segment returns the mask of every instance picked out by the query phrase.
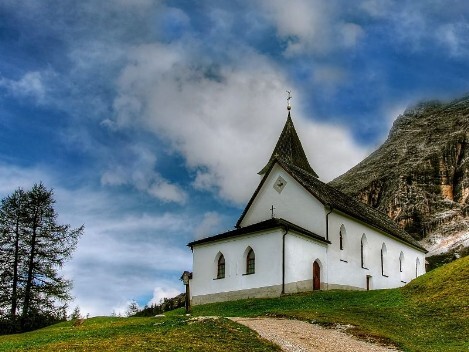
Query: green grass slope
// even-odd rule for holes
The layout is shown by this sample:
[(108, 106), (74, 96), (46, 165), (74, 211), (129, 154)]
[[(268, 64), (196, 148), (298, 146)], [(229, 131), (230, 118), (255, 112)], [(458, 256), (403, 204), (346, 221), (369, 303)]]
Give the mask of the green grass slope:
[(194, 307), (194, 314), (230, 316), (247, 316), (270, 315), (282, 316), (327, 324), (333, 323), (350, 324), (354, 326), (349, 332), (366, 338), (391, 341), (405, 351), (452, 351), (456, 352), (469, 351), (469, 257), (464, 257), (428, 273), (414, 280), (406, 286), (400, 289), (367, 291), (325, 291), (288, 296), (272, 299), (254, 299), (199, 306)]
[(63, 323), (32, 332), (14, 335), (0, 336), (0, 351), (98, 351), (120, 351), (124, 352), (133, 351), (231, 351), (280, 351), (280, 349), (268, 342), (259, 338), (256, 334), (247, 328), (225, 319), (214, 319), (192, 320), (181, 316), (179, 317), (157, 318), (132, 318), (100, 317), (85, 320), (81, 325), (75, 327), (73, 322)]
[[(271, 299), (254, 299), (197, 306), (193, 310), (193, 316), (282, 316), (325, 324), (339, 323), (353, 325), (349, 332), (362, 337), (394, 343), (405, 351), (452, 352), (469, 351), (469, 257), (465, 257), (429, 272), (400, 289), (368, 291), (325, 291), (287, 296)], [(277, 347), (258, 338), (256, 334), (244, 327), (225, 319), (196, 319), (183, 316), (183, 310), (168, 312), (165, 318), (95, 318), (86, 320), (76, 327), (72, 322), (61, 323), (38, 331), (15, 335), (0, 336), (0, 351), (216, 351), (279, 351)]]
[(427, 273), (411, 282), (403, 288), (403, 291), (410, 296), (412, 300), (420, 304), (428, 304), (433, 305), (437, 304), (450, 310), (454, 308), (457, 310), (461, 308), (461, 314), (468, 318), (469, 300), (468, 302), (469, 292), (469, 255)]

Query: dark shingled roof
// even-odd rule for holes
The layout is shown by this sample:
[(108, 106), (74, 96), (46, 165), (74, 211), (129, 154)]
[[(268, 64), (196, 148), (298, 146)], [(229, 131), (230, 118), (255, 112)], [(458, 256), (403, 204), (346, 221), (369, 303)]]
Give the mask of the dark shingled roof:
[(349, 196), (310, 175), (294, 165), (289, 165), (279, 160), (280, 165), (314, 196), (322, 203), (342, 212), (395, 237), (419, 249), (426, 251), (419, 243), (385, 214), (371, 207), (355, 198)]
[(223, 233), (217, 235), (194, 241), (189, 243), (188, 246), (192, 248), (195, 245), (211, 242), (228, 238), (236, 237), (251, 233), (258, 232), (271, 229), (280, 228), (291, 230), (295, 232), (299, 233), (305, 236), (325, 243), (331, 243), (324, 238), (312, 232), (290, 222), (283, 219), (277, 218), (272, 218), (267, 220), (248, 226)]
[(259, 173), (261, 175), (265, 174), (275, 160), (281, 160), (287, 163), (297, 166), (313, 176), (319, 177), (311, 167), (308, 161), (300, 140), (294, 127), (289, 111), (287, 120), (285, 125), (274, 150), (267, 164)]

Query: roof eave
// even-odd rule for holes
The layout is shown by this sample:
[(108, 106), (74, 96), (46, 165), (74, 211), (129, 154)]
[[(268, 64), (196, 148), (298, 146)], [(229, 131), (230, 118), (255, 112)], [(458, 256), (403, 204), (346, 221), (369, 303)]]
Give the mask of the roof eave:
[(189, 243), (186, 245), (192, 249), (195, 246), (241, 236), (257, 233), (276, 228), (282, 228), (285, 230), (291, 230), (314, 240), (329, 244), (332, 242), (310, 231), (281, 218), (272, 218), (259, 223), (229, 231)]

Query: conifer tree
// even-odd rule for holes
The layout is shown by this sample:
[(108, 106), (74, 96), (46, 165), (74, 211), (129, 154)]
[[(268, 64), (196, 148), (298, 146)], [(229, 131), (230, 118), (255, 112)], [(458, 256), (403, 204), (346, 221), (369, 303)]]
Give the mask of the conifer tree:
[(83, 232), (83, 226), (72, 230), (69, 225), (61, 225), (57, 223), (57, 214), (54, 208), (53, 190), (47, 190), (42, 183), (33, 186), (31, 190), (25, 192), (19, 189), (2, 201), (0, 212), (0, 286), (3, 292), (0, 296), (0, 315), (14, 326), (18, 320), (22, 331), (46, 325), (60, 319), (63, 315), (64, 304), (70, 299), (71, 282), (60, 276), (59, 270), (75, 249), (79, 237)]

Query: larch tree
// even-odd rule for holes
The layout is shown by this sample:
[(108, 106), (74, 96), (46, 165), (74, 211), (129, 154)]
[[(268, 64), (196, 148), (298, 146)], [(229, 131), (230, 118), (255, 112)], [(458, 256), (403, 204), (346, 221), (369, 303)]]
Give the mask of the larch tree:
[(13, 326), (18, 323), (21, 331), (28, 330), (49, 324), (63, 317), (66, 303), (70, 298), (71, 282), (61, 276), (59, 272), (66, 260), (70, 258), (79, 238), (83, 232), (83, 226), (72, 230), (69, 225), (58, 224), (57, 217), (54, 207), (55, 202), (52, 190), (47, 190), (41, 182), (33, 186), (31, 190), (25, 192), (18, 190), (3, 200), (0, 215), (0, 284), (7, 289), (0, 299), (0, 315), (8, 312), (7, 319)]

